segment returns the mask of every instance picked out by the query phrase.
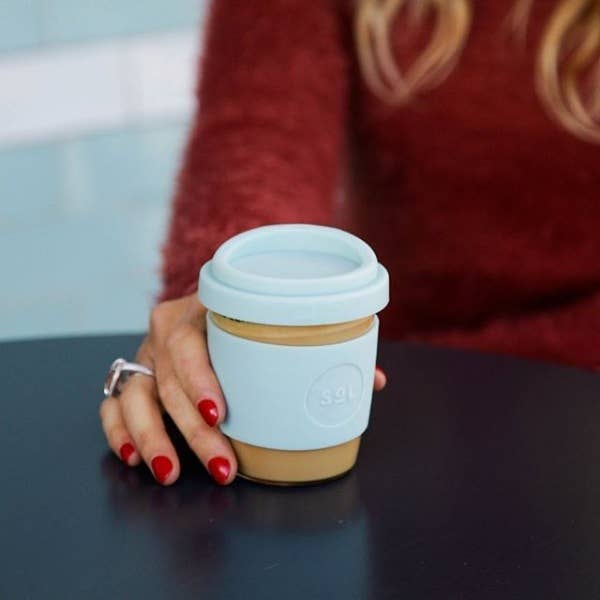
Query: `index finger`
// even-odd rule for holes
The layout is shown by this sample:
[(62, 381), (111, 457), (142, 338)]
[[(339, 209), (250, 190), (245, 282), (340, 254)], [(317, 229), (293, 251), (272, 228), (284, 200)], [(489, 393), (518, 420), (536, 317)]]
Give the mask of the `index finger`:
[(173, 370), (184, 392), (188, 398), (198, 409), (207, 423), (212, 426), (222, 422), (226, 414), (226, 405), (220, 385), (210, 363), (204, 329), (200, 329), (194, 320), (180, 323), (168, 339), (167, 348)]

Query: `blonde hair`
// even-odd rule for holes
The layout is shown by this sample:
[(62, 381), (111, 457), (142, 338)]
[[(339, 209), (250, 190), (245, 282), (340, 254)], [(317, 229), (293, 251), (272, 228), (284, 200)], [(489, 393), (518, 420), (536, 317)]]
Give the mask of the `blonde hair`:
[[(357, 0), (355, 19), (355, 39), (361, 72), (368, 87), (382, 100), (392, 105), (403, 105), (420, 93), (439, 85), (455, 67), (469, 34), (472, 18), (472, 0)], [(589, 142), (600, 143), (600, 0), (557, 0), (557, 4), (550, 16), (542, 34), (537, 52), (535, 82), (537, 92), (544, 106), (552, 117), (566, 129), (578, 137)], [(393, 54), (390, 33), (395, 17), (403, 10), (407, 12), (407, 17), (415, 23), (422, 23), (426, 17), (432, 17), (432, 30), (427, 44), (408, 68), (401, 70)], [(524, 38), (528, 19), (534, 0), (517, 0), (507, 16), (506, 24), (517, 37)], [(585, 93), (585, 79), (591, 81), (591, 92)]]

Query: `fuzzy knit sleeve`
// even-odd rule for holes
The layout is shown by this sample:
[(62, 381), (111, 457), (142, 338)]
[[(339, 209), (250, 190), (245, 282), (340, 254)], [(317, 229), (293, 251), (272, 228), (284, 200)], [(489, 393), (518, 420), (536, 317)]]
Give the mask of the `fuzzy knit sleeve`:
[(213, 0), (206, 25), (206, 38), (198, 75), (197, 107), (175, 189), (167, 238), (163, 247), (162, 286), (159, 300), (175, 298), (195, 291), (199, 268), (227, 238), (241, 231), (261, 225), (288, 222), (330, 223), (334, 206), (346, 129), (350, 54), (347, 49), (342, 18), (334, 0)]

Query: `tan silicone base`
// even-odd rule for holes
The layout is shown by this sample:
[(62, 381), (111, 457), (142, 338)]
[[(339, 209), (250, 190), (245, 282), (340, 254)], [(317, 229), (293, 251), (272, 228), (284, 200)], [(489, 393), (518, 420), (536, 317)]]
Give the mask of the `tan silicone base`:
[(229, 438), (238, 460), (238, 473), (241, 477), (254, 481), (267, 484), (288, 486), (315, 483), (337, 478), (352, 469), (356, 462), (361, 439), (360, 436), (348, 442), (335, 446), (316, 450), (296, 451), (270, 449), (255, 446)]

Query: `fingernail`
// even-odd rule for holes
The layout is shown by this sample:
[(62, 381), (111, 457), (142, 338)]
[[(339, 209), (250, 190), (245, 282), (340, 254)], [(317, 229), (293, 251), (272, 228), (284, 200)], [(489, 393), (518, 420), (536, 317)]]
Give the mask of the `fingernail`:
[(119, 453), (121, 458), (124, 463), (128, 464), (130, 456), (135, 452), (135, 450), (134, 446), (130, 443), (126, 443), (121, 446)]
[(155, 477), (160, 483), (164, 483), (168, 477), (171, 472), (173, 467), (172, 463), (168, 457), (164, 456), (158, 456), (151, 460), (152, 469)]
[(376, 365), (375, 369), (380, 372), (383, 376), (387, 378), (387, 376), (381, 367), (377, 366)]
[(208, 399), (204, 399), (199, 402), (197, 406), (198, 409), (207, 424), (211, 427), (215, 425), (218, 419), (218, 410), (216, 404), (212, 400)]
[(208, 463), (208, 468), (211, 475), (215, 481), (222, 485), (224, 484), (228, 477), (231, 469), (229, 461), (223, 457), (213, 457)]

